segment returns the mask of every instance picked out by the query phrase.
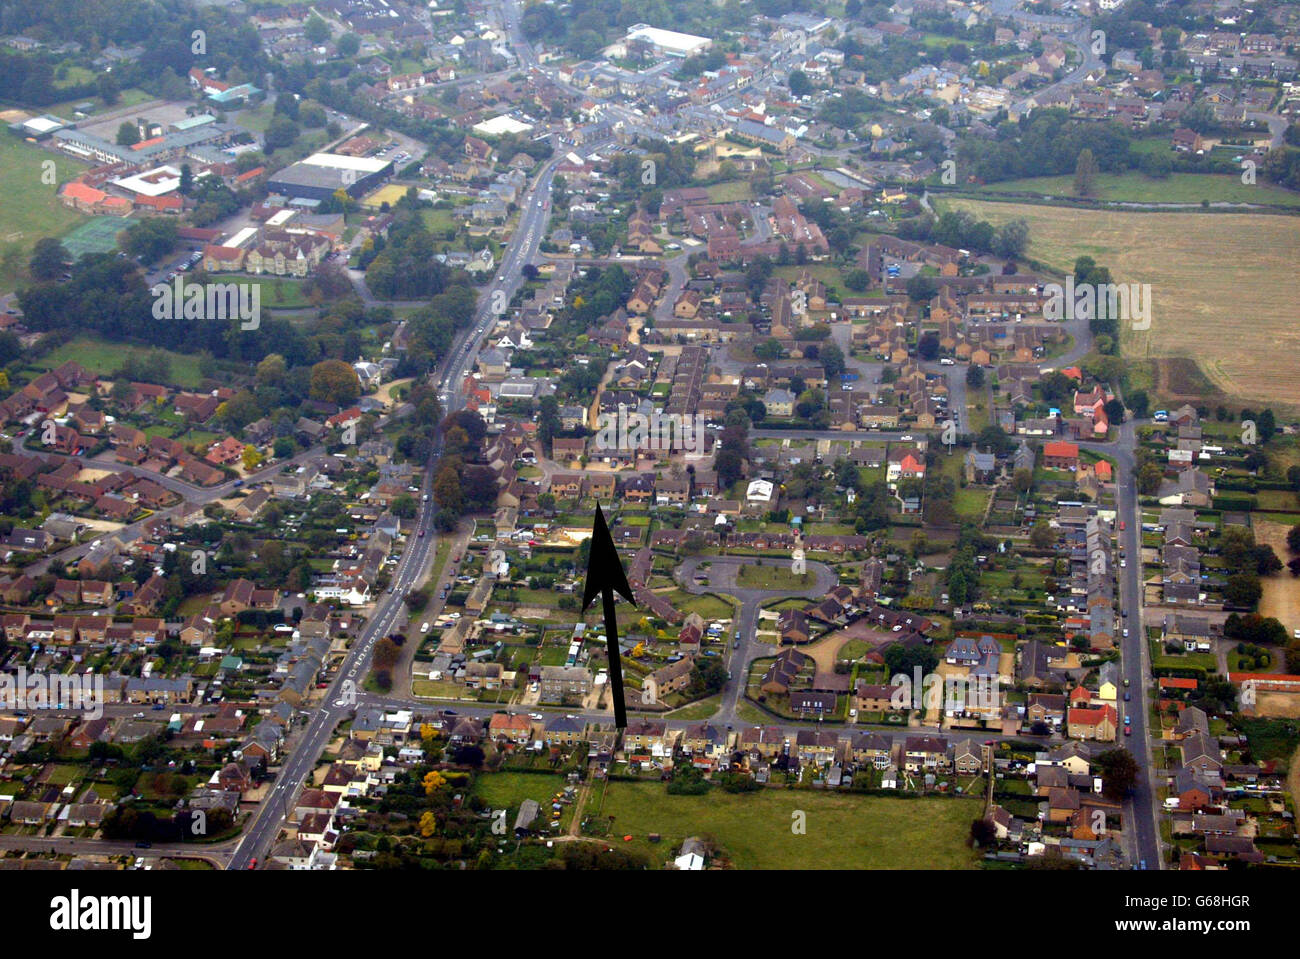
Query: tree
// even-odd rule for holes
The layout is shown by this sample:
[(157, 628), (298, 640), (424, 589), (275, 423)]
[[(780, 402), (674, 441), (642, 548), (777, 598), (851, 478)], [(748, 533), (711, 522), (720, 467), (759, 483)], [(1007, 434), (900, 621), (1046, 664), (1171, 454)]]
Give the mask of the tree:
[(847, 272), (844, 276), (844, 283), (847, 288), (856, 292), (866, 291), (869, 288), (871, 281), (870, 275), (865, 269), (857, 268)]
[(1229, 577), (1224, 588), (1224, 604), (1253, 610), (1262, 594), (1262, 587), (1260, 583), (1258, 574), (1252, 569)]
[(1290, 551), (1300, 553), (1300, 522), (1289, 529), (1287, 535), (1287, 546)]
[(1103, 780), (1103, 794), (1112, 800), (1121, 801), (1130, 793), (1136, 784), (1138, 776), (1138, 764), (1130, 752), (1122, 748), (1115, 748), (1102, 753), (1095, 760), (1101, 772)]
[(134, 122), (128, 121), (123, 121), (119, 126), (116, 136), (116, 141), (117, 145), (126, 146), (132, 146), (136, 144), (140, 141), (140, 135), (138, 127)]
[(997, 228), (994, 236), (993, 251), (997, 256), (1007, 258), (1017, 258), (1023, 254), (1028, 245), (1029, 239), (1029, 228), (1026, 220), (1018, 218), (1010, 221)]
[(1038, 549), (1050, 548), (1056, 541), (1056, 533), (1045, 520), (1037, 520), (1031, 529), (1029, 537), (1031, 545)]
[(360, 384), (356, 373), (349, 364), (340, 360), (329, 359), (316, 364), (312, 367), (310, 377), (310, 397), (314, 399), (333, 403), (344, 408), (360, 396)]
[(967, 386), (973, 389), (978, 389), (982, 388), (985, 382), (985, 373), (983, 367), (977, 364), (970, 364), (967, 369), (965, 378)]
[(43, 238), (36, 241), (29, 264), (29, 270), (33, 278), (42, 282), (57, 279), (64, 271), (69, 258), (65, 248), (58, 240), (51, 238)]
[(328, 24), (318, 15), (313, 13), (304, 24), (304, 36), (313, 46), (318, 46), (327, 42), (331, 36)]
[(1076, 164), (1074, 179), (1074, 191), (1077, 196), (1084, 197), (1092, 197), (1096, 191), (1096, 178), (1099, 172), (1099, 167), (1091, 149), (1085, 147), (1079, 154)]
[(918, 273), (907, 280), (906, 287), (906, 293), (913, 302), (926, 302), (932, 299), (938, 292), (938, 285), (935, 278)]
[(250, 472), (260, 465), (264, 458), (263, 454), (254, 446), (250, 444), (245, 446), (242, 452), (241, 459), (245, 473)]
[(789, 79), (788, 84), (791, 94), (796, 97), (802, 97), (810, 95), (813, 89), (811, 81), (803, 71), (799, 70), (794, 70), (789, 75)]
[(176, 244), (178, 227), (175, 220), (158, 217), (139, 220), (120, 235), (119, 244), (124, 252), (147, 263), (155, 262), (170, 253)]
[(844, 372), (846, 367), (845, 359), (841, 349), (836, 343), (827, 343), (820, 347), (819, 358), (828, 379)]
[(101, 73), (96, 80), (97, 91), (106, 105), (115, 104), (119, 98), (119, 87), (116, 78), (110, 73)]

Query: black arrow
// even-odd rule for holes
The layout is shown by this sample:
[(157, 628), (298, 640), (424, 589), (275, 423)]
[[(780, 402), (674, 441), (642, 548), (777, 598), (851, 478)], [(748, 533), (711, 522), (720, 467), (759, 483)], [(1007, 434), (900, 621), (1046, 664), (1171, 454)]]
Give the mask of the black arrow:
[(583, 612), (590, 606), (598, 593), (602, 596), (611, 685), (616, 727), (621, 730), (627, 726), (614, 599), (615, 592), (634, 605), (631, 590), (601, 509), (597, 503), (589, 553), (589, 562), (583, 597)]

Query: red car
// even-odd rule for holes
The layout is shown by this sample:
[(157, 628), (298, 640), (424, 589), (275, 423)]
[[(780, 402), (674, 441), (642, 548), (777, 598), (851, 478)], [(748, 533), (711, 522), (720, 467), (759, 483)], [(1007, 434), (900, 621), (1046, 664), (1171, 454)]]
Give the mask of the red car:
[(259, 860), (255, 857), (251, 859), (251, 860), (247, 868), (250, 870), (256, 869)]

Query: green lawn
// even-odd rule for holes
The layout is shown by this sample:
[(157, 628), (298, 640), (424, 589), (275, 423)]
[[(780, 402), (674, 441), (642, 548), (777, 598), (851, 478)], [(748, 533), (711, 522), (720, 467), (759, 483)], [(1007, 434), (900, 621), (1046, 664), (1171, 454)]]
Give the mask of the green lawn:
[[(11, 292), (26, 280), (25, 272), (32, 248), (38, 239), (49, 236), (60, 236), (88, 218), (62, 205), (57, 194), (58, 186), (83, 172), (87, 167), (64, 156), (54, 154), (10, 135), (0, 136), (0, 194), (6, 198), (0, 206), (0, 293)], [(43, 182), (44, 161), (53, 161), (55, 174), (53, 183)]]
[(710, 697), (672, 711), (668, 714), (670, 718), (678, 720), (703, 720), (708, 718), (718, 711), (721, 705), (721, 695)]
[[(719, 843), (738, 869), (970, 869), (977, 863), (965, 843), (971, 821), (980, 814), (981, 803), (974, 799), (900, 799), (844, 793), (797, 791), (773, 788), (750, 794), (728, 794), (716, 788), (703, 796), (671, 796), (661, 783), (611, 782), (599, 815), (614, 817), (610, 835), (634, 837), (630, 843), (665, 859), (689, 835), (707, 836)], [(794, 811), (806, 813), (806, 831), (802, 836), (791, 831)], [(656, 832), (664, 838), (652, 847), (646, 836)]]
[(480, 773), (473, 787), (473, 793), (493, 808), (508, 808), (513, 816), (522, 801), (531, 798), (538, 802), (544, 810), (549, 809), (552, 795), (563, 790), (565, 778), (558, 774), (554, 775), (510, 772)]
[[(41, 363), (50, 370), (70, 360), (76, 361), (96, 376), (107, 375), (120, 368), (128, 354), (132, 352), (142, 353), (148, 352), (143, 348), (111, 343), (83, 335), (68, 342), (41, 358)], [(197, 356), (164, 351), (169, 359), (172, 385), (188, 389), (197, 388), (202, 379)]]
[(743, 180), (735, 180), (712, 185), (707, 188), (710, 203), (719, 203), (742, 202), (752, 199), (752, 190), (750, 184)]
[(293, 309), (309, 306), (309, 301), (303, 293), (301, 280), (277, 277), (263, 277), (241, 276), (239, 282), (260, 286), (260, 302), (262, 306), (273, 309)]
[(810, 572), (794, 573), (788, 563), (776, 565), (772, 560), (761, 565), (745, 565), (740, 568), (736, 581), (740, 587), (780, 590), (805, 590), (814, 586), (817, 578)]
[[(1300, 194), (1265, 182), (1260, 177), (1254, 185), (1242, 183), (1239, 175), (1175, 173), (1164, 179), (1151, 178), (1136, 172), (1121, 174), (1102, 174), (1097, 177), (1096, 199), (1111, 201), (1166, 203), (1199, 203), (1203, 201), (1265, 204), (1300, 207)], [(1074, 198), (1073, 175), (1038, 177), (987, 184), (980, 189), (982, 193), (991, 194), (1015, 192)]]

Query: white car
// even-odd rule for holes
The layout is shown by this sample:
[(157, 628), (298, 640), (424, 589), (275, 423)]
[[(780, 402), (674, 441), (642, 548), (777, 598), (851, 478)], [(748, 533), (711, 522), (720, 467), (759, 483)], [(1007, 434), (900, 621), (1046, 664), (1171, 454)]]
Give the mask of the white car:
[(426, 622), (421, 625), (420, 631), (422, 634), (426, 634), (430, 631), (431, 625), (429, 622)]
[(912, 441), (914, 437), (910, 434), (905, 434), (900, 437), (900, 441)]
[(530, 719), (540, 721), (544, 719), (543, 715), (539, 713), (530, 713), (529, 716)]

